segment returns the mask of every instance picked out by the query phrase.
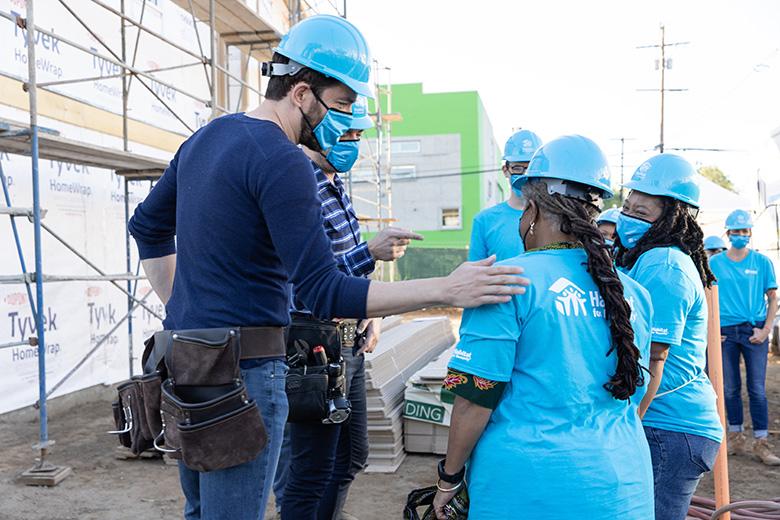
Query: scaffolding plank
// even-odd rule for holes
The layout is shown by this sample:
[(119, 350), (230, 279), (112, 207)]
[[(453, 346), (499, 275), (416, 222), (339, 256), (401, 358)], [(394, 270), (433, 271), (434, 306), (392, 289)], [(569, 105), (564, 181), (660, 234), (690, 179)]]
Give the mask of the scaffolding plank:
[[(231, 43), (244, 41), (248, 42), (255, 41), (261, 36), (270, 40), (279, 40), (282, 35), (273, 26), (254, 10), (247, 6), (243, 0), (217, 0), (215, 4), (216, 9), (215, 16), (215, 29), (220, 35), (229, 34)], [(209, 23), (209, 0), (192, 0), (195, 15), (201, 22)], [(189, 0), (171, 0), (175, 4), (189, 13)]]
[[(43, 282), (59, 282), (82, 281), (122, 281), (145, 280), (146, 276), (124, 273), (117, 274), (97, 275), (43, 275)], [(27, 274), (11, 275), (0, 275), (0, 284), (34, 283), (36, 277), (34, 272), (28, 272)]]
[[(168, 161), (133, 153), (82, 142), (62, 137), (58, 135), (46, 132), (39, 132), (39, 157), (43, 159), (54, 160), (126, 172), (144, 171), (148, 177), (152, 171), (159, 172), (158, 177), (168, 165)], [(0, 151), (16, 154), (31, 155), (31, 144), (29, 135), (5, 135), (0, 141)], [(29, 129), (25, 126), (8, 120), (0, 120), (0, 125), (5, 124), (12, 130), (17, 129)]]
[(4, 207), (0, 206), (0, 215), (4, 215), (24, 217), (32, 217), (34, 213), (33, 208), (27, 207)]

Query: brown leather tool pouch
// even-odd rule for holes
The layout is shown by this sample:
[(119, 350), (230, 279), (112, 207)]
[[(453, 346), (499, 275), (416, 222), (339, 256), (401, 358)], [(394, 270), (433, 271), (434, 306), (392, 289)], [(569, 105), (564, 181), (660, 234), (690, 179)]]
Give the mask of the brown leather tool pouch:
[[(247, 391), (240, 377), (241, 331), (236, 328), (173, 331), (169, 348), (165, 355), (165, 363), (168, 375), (161, 388), (162, 431), (154, 446), (176, 458), (180, 458), (188, 468), (199, 471), (212, 471), (232, 467), (252, 460), (262, 451), (267, 441), (267, 433), (256, 403), (248, 398)], [(164, 448), (160, 445), (164, 438)]]

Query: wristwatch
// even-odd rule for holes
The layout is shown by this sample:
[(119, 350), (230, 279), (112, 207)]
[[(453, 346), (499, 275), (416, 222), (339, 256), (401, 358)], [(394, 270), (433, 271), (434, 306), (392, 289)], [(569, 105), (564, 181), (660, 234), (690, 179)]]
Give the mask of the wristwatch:
[(465, 466), (455, 474), (450, 474), (446, 473), (445, 468), (445, 463), (446, 459), (441, 459), (438, 465), (438, 475), (439, 479), (445, 482), (452, 484), (457, 484), (463, 481), (465, 474)]

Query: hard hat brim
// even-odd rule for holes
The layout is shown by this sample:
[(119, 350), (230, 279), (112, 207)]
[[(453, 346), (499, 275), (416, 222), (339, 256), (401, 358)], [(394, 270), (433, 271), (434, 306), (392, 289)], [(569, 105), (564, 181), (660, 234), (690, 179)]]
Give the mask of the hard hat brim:
[(689, 197), (682, 196), (678, 194), (671, 193), (666, 190), (647, 185), (646, 183), (639, 181), (630, 181), (622, 185), (625, 188), (650, 195), (668, 197), (685, 203), (696, 208), (700, 208), (700, 204)]

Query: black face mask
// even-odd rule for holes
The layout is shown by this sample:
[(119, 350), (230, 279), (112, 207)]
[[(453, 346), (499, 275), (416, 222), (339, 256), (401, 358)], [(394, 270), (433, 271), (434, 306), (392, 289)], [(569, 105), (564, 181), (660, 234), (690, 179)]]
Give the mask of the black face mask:
[(305, 114), (301, 108), (300, 109), (304, 122), (299, 139), (299, 144), (303, 145), (315, 152), (319, 153), (323, 152), (322, 148), (313, 132), (313, 127), (310, 122), (318, 117), (318, 114)]

